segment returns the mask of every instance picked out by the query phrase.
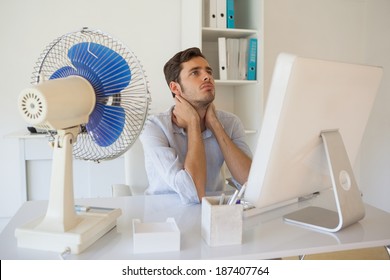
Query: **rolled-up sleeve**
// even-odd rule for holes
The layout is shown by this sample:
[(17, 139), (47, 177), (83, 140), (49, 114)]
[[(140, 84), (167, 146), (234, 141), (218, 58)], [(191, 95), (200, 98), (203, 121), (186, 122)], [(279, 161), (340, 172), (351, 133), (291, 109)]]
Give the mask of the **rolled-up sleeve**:
[(184, 204), (188, 204), (199, 203), (199, 199), (196, 190), (194, 182), (191, 176), (184, 168), (183, 159), (181, 159), (177, 151), (177, 147), (173, 148), (170, 143), (169, 135), (173, 135), (172, 131), (168, 136), (162, 127), (162, 126), (152, 120), (148, 121), (140, 138), (143, 146), (145, 157), (145, 166), (148, 177), (149, 185), (146, 194), (150, 194), (177, 193)]

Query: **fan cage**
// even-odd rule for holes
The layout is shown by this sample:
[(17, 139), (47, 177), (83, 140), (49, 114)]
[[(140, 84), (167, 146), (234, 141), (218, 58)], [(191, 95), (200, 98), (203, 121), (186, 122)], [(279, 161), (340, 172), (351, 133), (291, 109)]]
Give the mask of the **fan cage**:
[[(87, 132), (86, 124), (81, 124), (81, 131), (77, 137), (77, 141), (73, 144), (73, 154), (76, 159), (88, 160), (97, 162), (114, 159), (124, 154), (132, 145), (137, 139), (142, 131), (149, 112), (151, 100), (148, 81), (145, 73), (139, 61), (132, 51), (123, 44), (109, 35), (97, 30), (91, 30), (87, 28), (83, 28), (82, 30), (66, 34), (58, 38), (48, 45), (39, 58), (34, 69), (32, 80), (32, 84), (37, 84), (49, 79), (54, 72), (59, 69), (66, 66), (74, 68), (68, 56), (69, 49), (76, 44), (85, 42), (96, 43), (106, 47), (114, 51), (122, 57), (127, 63), (131, 71), (131, 79), (128, 86), (116, 94), (104, 97), (100, 97), (96, 96), (96, 104), (99, 103), (112, 106), (121, 106), (125, 111), (125, 122), (124, 127), (117, 140), (109, 146), (99, 146), (95, 141), (92, 134)], [(107, 127), (107, 133), (116, 127)], [(50, 134), (56, 133), (50, 130)]]

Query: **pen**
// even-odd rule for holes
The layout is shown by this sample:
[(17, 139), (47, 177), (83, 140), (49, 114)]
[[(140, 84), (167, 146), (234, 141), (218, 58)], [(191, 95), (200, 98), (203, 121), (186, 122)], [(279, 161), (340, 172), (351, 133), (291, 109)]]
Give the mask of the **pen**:
[(222, 205), (224, 203), (225, 195), (223, 192), (220, 197), (219, 204), (220, 205)]
[(245, 192), (247, 184), (245, 183), (241, 188), (238, 194), (236, 201), (242, 200), (241, 199), (242, 197)]
[(232, 179), (234, 178), (227, 178), (226, 181), (227, 184), (238, 190), (242, 187)]
[(236, 190), (229, 200), (227, 204), (230, 205), (232, 205), (236, 203), (238, 194), (239, 192), (240, 191)]
[(115, 209), (113, 208), (99, 207), (89, 206), (75, 205), (75, 208), (76, 212), (86, 212), (94, 210), (107, 211), (111, 211)]
[(75, 211), (78, 212), (86, 212), (90, 210), (89, 206), (75, 205)]

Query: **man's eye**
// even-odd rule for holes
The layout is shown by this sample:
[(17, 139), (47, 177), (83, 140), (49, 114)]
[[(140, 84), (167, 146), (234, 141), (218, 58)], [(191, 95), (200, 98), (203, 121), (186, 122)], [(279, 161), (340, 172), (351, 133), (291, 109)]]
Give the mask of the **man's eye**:
[(190, 75), (194, 75), (196, 76), (200, 73), (198, 71), (194, 71), (190, 73), (192, 74)]

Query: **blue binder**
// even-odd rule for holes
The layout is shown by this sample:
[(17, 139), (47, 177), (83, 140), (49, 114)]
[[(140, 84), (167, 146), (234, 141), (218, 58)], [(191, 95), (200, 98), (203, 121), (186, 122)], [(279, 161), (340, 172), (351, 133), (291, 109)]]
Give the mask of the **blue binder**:
[(257, 38), (251, 38), (249, 39), (248, 56), (248, 60), (247, 79), (250, 80), (256, 80), (257, 59)]
[(235, 28), (235, 13), (234, 4), (234, 0), (226, 0), (226, 5), (227, 23), (227, 28)]

